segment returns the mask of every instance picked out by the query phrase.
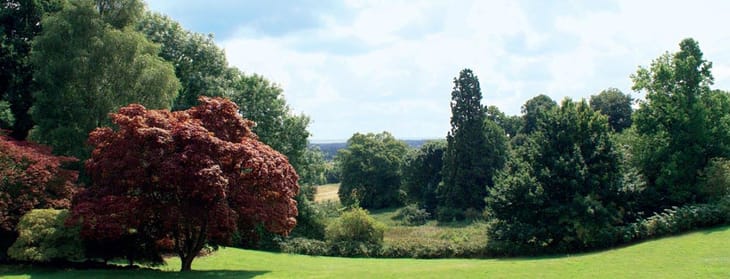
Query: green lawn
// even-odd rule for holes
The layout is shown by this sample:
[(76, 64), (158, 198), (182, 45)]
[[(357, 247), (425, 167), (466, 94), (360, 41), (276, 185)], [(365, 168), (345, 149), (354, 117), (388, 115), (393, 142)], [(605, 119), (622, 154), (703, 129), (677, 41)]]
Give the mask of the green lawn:
[(173, 272), (179, 268), (179, 261), (171, 259), (168, 266), (163, 267), (163, 271), (133, 271), (25, 269), (0, 265), (0, 276), (6, 278), (196, 278), (379, 278), (590, 278), (730, 278), (730, 226), (690, 233), (680, 236), (645, 242), (633, 246), (596, 253), (572, 256), (520, 259), (471, 260), (461, 259), (427, 260), (399, 259), (355, 259), (305, 256), (249, 251), (230, 248), (222, 249), (211, 256), (198, 259), (193, 263), (193, 273), (183, 274)]

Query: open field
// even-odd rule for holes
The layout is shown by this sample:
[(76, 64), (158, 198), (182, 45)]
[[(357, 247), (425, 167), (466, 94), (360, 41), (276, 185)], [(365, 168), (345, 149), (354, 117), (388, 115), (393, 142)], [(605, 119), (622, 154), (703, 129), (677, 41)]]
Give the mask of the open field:
[(339, 199), (338, 195), (339, 183), (335, 183), (337, 184), (329, 184), (318, 186), (316, 186), (317, 191), (315, 195), (315, 202), (327, 201), (329, 200), (338, 201)]
[(642, 243), (627, 247), (589, 254), (536, 258), (471, 260), (461, 259), (422, 260), (406, 259), (355, 259), (305, 256), (251, 251), (229, 248), (222, 249), (210, 256), (198, 259), (193, 264), (193, 272), (185, 274), (173, 272), (179, 268), (179, 261), (173, 258), (161, 271), (145, 270), (132, 271), (128, 270), (78, 270), (36, 269), (0, 266), (0, 276), (4, 278), (200, 278), (396, 278), (730, 278), (730, 225)]

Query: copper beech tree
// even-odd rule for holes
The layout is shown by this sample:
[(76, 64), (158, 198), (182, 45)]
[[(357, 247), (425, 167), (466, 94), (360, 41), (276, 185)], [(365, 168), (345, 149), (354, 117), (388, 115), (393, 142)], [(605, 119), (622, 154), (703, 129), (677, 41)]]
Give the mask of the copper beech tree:
[(139, 235), (141, 239), (152, 239), (158, 245), (165, 244), (181, 257), (181, 271), (189, 271), (193, 260), (205, 245), (228, 244), (233, 233), (252, 224), (261, 224), (272, 233), (287, 234), (296, 226), (297, 207), (294, 198), (298, 192), (297, 175), (285, 156), (259, 141), (251, 131), (254, 122), (243, 119), (238, 113), (238, 107), (231, 101), (219, 98), (200, 97), (198, 106), (184, 111), (148, 110), (134, 103), (109, 115), (117, 128), (98, 128), (90, 134), (89, 141), (94, 149), (90, 159), (86, 161), (86, 168), (92, 180), (91, 186), (77, 196), (72, 209), (74, 220), (81, 223), (81, 236), (88, 240), (116, 240), (133, 235)]

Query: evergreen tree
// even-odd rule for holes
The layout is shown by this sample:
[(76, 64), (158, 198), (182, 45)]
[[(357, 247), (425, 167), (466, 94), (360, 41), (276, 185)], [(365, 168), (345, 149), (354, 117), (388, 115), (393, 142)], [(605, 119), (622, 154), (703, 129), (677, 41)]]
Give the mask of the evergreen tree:
[(29, 130), (35, 125), (28, 111), (33, 104), (32, 93), (35, 85), (33, 81), (33, 68), (30, 62), (31, 43), (42, 30), (41, 20), (48, 14), (59, 11), (65, 4), (65, 0), (4, 0), (0, 5), (0, 82), (0, 122), (0, 129), (12, 129), (10, 135), (17, 140), (25, 140)]
[[(443, 182), (438, 191), (439, 195), (439, 219), (443, 220), (454, 218), (460, 219), (464, 210), (472, 209), (481, 211), (484, 207), (484, 198), (487, 193), (487, 189), (493, 185), (493, 176), (496, 170), (500, 169), (504, 163), (504, 152), (506, 148), (504, 131), (491, 121), (494, 125), (485, 130), (486, 110), (481, 104), (482, 95), (478, 79), (471, 70), (465, 69), (460, 72), (459, 78), (455, 78), (451, 104), (451, 130), (447, 136), (447, 146), (443, 164)], [(499, 141), (503, 144), (493, 144)]]

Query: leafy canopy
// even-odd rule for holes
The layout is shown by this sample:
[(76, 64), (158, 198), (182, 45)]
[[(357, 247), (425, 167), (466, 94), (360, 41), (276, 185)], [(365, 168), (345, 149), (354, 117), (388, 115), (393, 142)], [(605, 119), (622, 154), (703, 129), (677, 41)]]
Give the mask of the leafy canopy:
[(702, 101), (711, 98), (709, 86), (714, 82), (711, 72), (712, 63), (705, 60), (697, 42), (692, 39), (685, 39), (680, 44), (680, 50), (673, 54), (667, 53), (654, 60), (649, 68), (640, 67), (632, 77), (634, 90), (646, 92), (646, 101), (642, 102), (634, 117), (638, 138), (634, 150), (634, 156), (637, 165), (647, 180), (647, 188), (646, 203), (652, 208), (648, 211), (657, 211), (670, 206), (702, 201), (706, 199), (698, 191), (699, 173), (707, 164), (709, 159), (724, 154), (717, 154), (712, 150), (720, 150), (717, 145), (728, 141), (721, 138), (713, 138), (711, 120), (718, 120), (728, 112), (712, 108), (715, 104), (706, 104)]
[(38, 88), (34, 95), (35, 101), (31, 110), (31, 114), (36, 125), (31, 133), (32, 140), (52, 146), (56, 153), (84, 158), (88, 157), (88, 150), (84, 144), (89, 132), (95, 128), (108, 124), (106, 120), (108, 113), (126, 104), (139, 103), (154, 108), (169, 108), (177, 93), (179, 83), (175, 77), (173, 67), (157, 56), (159, 47), (145, 39), (143, 35), (128, 28), (121, 28), (119, 24), (131, 24), (142, 4), (138, 1), (101, 1), (81, 0), (71, 2), (63, 10), (42, 19), (43, 30), (34, 40), (32, 54), (30, 58)]
[(384, 208), (401, 204), (399, 197), (402, 175), (401, 170), (408, 147), (404, 142), (396, 139), (386, 131), (378, 134), (364, 134), (356, 133), (347, 141), (347, 148), (339, 151), (335, 159), (341, 169), (341, 183), (337, 194), (344, 205), (359, 205), (365, 208)]
[(92, 240), (116, 239), (137, 235), (143, 239), (172, 242), (173, 249), (182, 259), (182, 270), (189, 270), (193, 259), (205, 245), (228, 244), (234, 232), (262, 224), (268, 231), (285, 235), (292, 230), (296, 223), (297, 208), (294, 199), (299, 190), (296, 173), (284, 156), (259, 141), (251, 131), (252, 122), (241, 117), (235, 104), (225, 99), (200, 97), (200, 105), (184, 111), (149, 110), (136, 104), (121, 108), (118, 113), (110, 114), (117, 129), (100, 128), (91, 133), (89, 141), (94, 148), (91, 158), (86, 161), (86, 168), (92, 179), (92, 185), (78, 197), (73, 207), (74, 218), (82, 224), (81, 233), (84, 238)]

